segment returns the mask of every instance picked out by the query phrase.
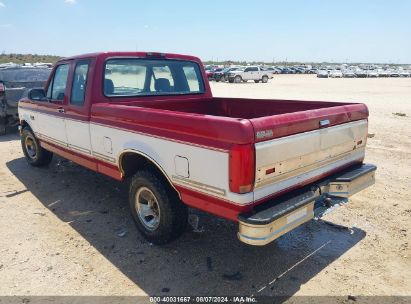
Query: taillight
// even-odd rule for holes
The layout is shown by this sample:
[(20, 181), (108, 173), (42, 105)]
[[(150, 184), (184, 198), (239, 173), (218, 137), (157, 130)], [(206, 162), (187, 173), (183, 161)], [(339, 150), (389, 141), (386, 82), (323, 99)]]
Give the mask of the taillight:
[(254, 145), (235, 145), (230, 149), (229, 156), (229, 181), (230, 191), (237, 193), (245, 193), (253, 191), (255, 176), (255, 150)]

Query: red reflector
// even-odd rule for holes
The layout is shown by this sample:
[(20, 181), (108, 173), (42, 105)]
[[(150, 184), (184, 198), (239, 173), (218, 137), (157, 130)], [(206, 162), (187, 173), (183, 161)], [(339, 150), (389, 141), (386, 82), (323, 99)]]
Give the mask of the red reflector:
[(165, 54), (164, 53), (154, 52), (147, 52), (146, 55), (146, 57), (160, 58), (164, 58), (165, 56)]
[(229, 153), (229, 181), (230, 191), (237, 193), (244, 193), (251, 192), (254, 186), (255, 170), (255, 149), (253, 145), (236, 145), (232, 147)]
[(267, 169), (265, 173), (267, 174), (265, 175), (268, 175), (275, 172), (275, 168), (270, 168), (272, 169)]
[(5, 91), (5, 87), (3, 83), (0, 82), (0, 92), (4, 92)]

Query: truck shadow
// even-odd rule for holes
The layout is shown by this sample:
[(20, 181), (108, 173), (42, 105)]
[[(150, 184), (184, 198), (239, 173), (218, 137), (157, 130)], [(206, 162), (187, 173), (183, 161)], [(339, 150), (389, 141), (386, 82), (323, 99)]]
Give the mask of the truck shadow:
[(196, 231), (189, 229), (181, 238), (165, 246), (153, 246), (144, 240), (137, 231), (128, 210), (127, 195), (127, 185), (120, 183), (59, 158), (54, 159), (49, 168), (30, 168), (23, 157), (6, 163), (8, 168), (42, 204), (52, 212), (62, 221), (67, 223), (140, 288), (150, 295), (281, 295), (288, 297), (296, 293), (300, 287), (349, 250), (365, 237), (364, 230), (331, 225), (321, 221), (311, 221), (265, 247), (254, 247), (241, 244), (236, 237), (236, 224), (196, 211), (191, 211), (194, 217), (198, 216), (200, 225)]
[(0, 138), (0, 142), (5, 142), (14, 140), (19, 139), (20, 139), (17, 127), (12, 127), (14, 128), (9, 128), (7, 129), (7, 133), (5, 135), (1, 135)]

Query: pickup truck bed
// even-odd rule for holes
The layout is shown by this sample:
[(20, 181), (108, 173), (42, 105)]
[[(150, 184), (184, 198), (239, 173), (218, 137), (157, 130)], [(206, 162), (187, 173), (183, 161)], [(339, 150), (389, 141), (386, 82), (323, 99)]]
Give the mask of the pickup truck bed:
[[(216, 141), (225, 141), (231, 143), (243, 143), (258, 142), (332, 126), (368, 118), (368, 110), (365, 104), (310, 101), (263, 99), (219, 98), (214, 97), (201, 99), (197, 98), (190, 100), (158, 100), (100, 103), (93, 106), (92, 116), (98, 118), (102, 117), (119, 116), (117, 120), (138, 121), (139, 125), (151, 126), (157, 129), (163, 129), (172, 132), (179, 132), (200, 137), (211, 138)], [(257, 132), (263, 132), (271, 129), (272, 133), (268, 132), (258, 137)], [(325, 125), (321, 126), (319, 122), (324, 119), (329, 122)], [(150, 119), (145, 121), (143, 116), (150, 115)], [(172, 124), (168, 124), (170, 118), (174, 120)]]

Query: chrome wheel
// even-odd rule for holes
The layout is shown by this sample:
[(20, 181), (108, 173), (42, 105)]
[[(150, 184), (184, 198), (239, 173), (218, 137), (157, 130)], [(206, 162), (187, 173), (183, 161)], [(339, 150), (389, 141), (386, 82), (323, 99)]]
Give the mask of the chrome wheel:
[(160, 211), (158, 202), (154, 194), (151, 190), (146, 187), (142, 187), (136, 192), (135, 203), (135, 208), (137, 212), (139, 218), (142, 224), (149, 230), (155, 230), (159, 226), (160, 220)]
[(25, 143), (25, 148), (27, 152), (27, 154), (31, 159), (35, 159), (37, 155), (37, 147), (34, 141), (34, 139), (29, 136), (27, 136), (24, 143)]

